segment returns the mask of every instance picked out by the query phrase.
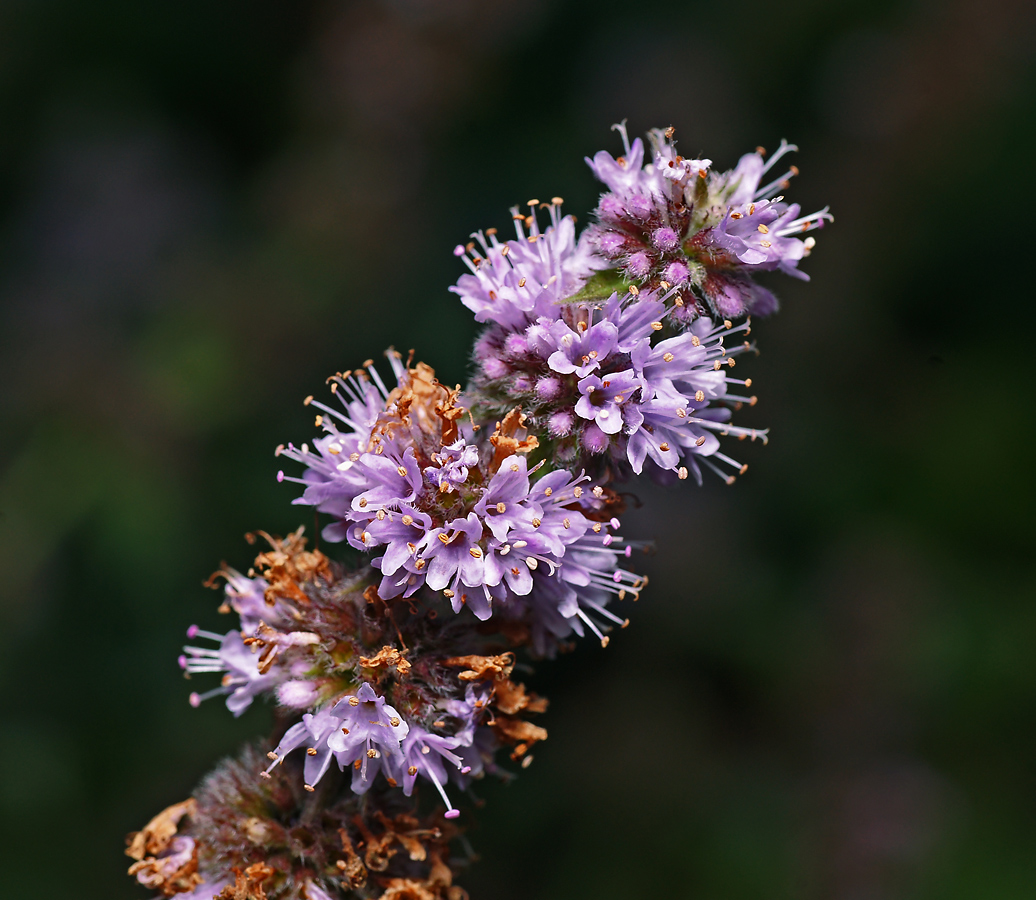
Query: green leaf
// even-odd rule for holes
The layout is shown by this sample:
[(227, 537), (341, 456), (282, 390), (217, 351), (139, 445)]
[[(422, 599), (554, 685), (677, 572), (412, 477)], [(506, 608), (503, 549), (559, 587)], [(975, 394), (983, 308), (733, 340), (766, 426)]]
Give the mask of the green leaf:
[(603, 304), (615, 293), (625, 293), (629, 284), (622, 276), (617, 269), (610, 269), (594, 273), (577, 293), (558, 302), (565, 305), (574, 304)]

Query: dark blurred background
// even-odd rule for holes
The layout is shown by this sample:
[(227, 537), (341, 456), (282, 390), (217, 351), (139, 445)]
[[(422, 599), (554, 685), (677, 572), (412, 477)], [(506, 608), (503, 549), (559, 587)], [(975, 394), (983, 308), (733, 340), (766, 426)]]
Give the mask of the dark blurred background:
[(124, 874), (123, 835), (186, 794), (217, 758), (270, 726), (270, 710), (256, 707), (236, 722), (217, 701), (192, 711), (174, 659), (188, 623), (227, 628), (202, 580), (224, 559), (244, 569), (253, 555), (242, 533), (314, 524), (275, 477), (274, 445), (312, 435), (312, 416), (300, 403), (332, 370), (354, 366), (389, 345), (415, 349), (446, 381), (463, 380), (475, 323), (447, 289), (462, 270), (449, 250), (476, 227), (508, 227), (508, 204), (559, 193), (584, 223), (597, 193), (582, 156), (619, 145), (608, 125), (628, 115), (633, 132), (673, 123), (683, 151), (728, 166), (754, 146), (797, 141), (802, 172), (789, 194), (808, 211), (830, 203), (837, 218), (805, 265), (813, 283), (777, 282), (784, 310), (756, 330), (764, 354), (743, 364), (762, 400), (742, 421), (773, 428), (769, 448), (737, 446), (752, 470), (735, 484), (665, 492), (642, 485), (627, 531), (656, 539), (649, 589), (607, 651), (592, 642), (538, 672), (536, 686), (551, 696), (550, 739), (513, 787), (483, 787), (488, 806), (467, 818), (481, 861), (463, 881), (477, 900), (556, 898), (1030, 898), (1036, 895), (1036, 569), (1033, 564), (1033, 298), (1027, 208), (1036, 189), (1036, 6), (1023, 0), (753, 4), (434, 0), (367, 2), (7, 2), (0, 5), (0, 722), (0, 849), (5, 898), (144, 898)]

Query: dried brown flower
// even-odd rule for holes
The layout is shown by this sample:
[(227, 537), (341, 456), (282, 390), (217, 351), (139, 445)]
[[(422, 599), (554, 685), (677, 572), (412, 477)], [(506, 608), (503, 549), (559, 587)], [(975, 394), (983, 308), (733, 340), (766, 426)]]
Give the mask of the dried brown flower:
[[(272, 606), (279, 599), (293, 600), (304, 605), (309, 604), (309, 599), (299, 584), (318, 579), (331, 580), (332, 576), (329, 559), (318, 550), (309, 551), (305, 550), (307, 539), (303, 537), (305, 527), (301, 527), (283, 539), (274, 537), (263, 531), (256, 532), (269, 543), (271, 549), (259, 554), (255, 560), (255, 567), (270, 584), (264, 595), (266, 602)], [(252, 535), (249, 542), (254, 542), (256, 536)]]
[(377, 668), (383, 666), (387, 668), (394, 666), (401, 677), (407, 675), (411, 667), (410, 663), (399, 650), (386, 645), (371, 657), (360, 657), (359, 661), (361, 665), (370, 668)]
[(267, 900), (267, 896), (262, 884), (275, 874), (275, 870), (264, 863), (259, 862), (249, 866), (242, 871), (238, 866), (231, 868), (235, 878), (235, 884), (226, 886), (213, 900)]
[(138, 862), (148, 855), (154, 856), (166, 850), (171, 840), (177, 833), (179, 822), (185, 816), (191, 816), (196, 812), (197, 802), (192, 798), (168, 807), (151, 819), (141, 831), (132, 833), (127, 836), (127, 847), (126, 854)]
[(491, 677), (495, 679), (507, 678), (513, 669), (515, 659), (513, 654), (509, 652), (496, 656), (488, 656), (468, 655), (448, 658), (442, 661), (444, 665), (450, 667), (462, 667), (466, 670), (459, 673), (458, 678), (462, 681), (471, 681), (480, 680)]
[(503, 461), (516, 453), (530, 453), (539, 446), (538, 437), (528, 434), (525, 428), (526, 417), (518, 406), (508, 412), (502, 421), (497, 423), (495, 432), (490, 436), (490, 441), (494, 448), (494, 455), (489, 467), (490, 474), (496, 473)]

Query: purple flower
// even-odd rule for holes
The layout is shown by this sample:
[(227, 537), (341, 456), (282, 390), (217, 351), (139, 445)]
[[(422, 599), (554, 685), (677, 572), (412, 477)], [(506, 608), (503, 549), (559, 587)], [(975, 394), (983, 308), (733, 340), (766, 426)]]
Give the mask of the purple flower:
[(308, 632), (278, 632), (265, 626), (261, 627), (263, 652), (259, 654), (259, 645), (247, 646), (241, 633), (233, 630), (221, 635), (191, 626), (187, 633), (189, 638), (202, 637), (219, 643), (219, 650), (189, 645), (184, 647), (178, 663), (188, 676), (207, 673), (223, 673), (220, 686), (202, 694), (191, 693), (188, 700), (194, 708), (210, 697), (229, 694), (225, 704), (235, 717), (241, 715), (258, 694), (276, 689), (291, 673), (275, 663), (280, 652), (287, 647), (311, 645), (319, 642), (319, 636)]
[(585, 160), (597, 178), (607, 186), (612, 193), (605, 205), (605, 212), (618, 216), (626, 215), (626, 206), (622, 202), (622, 198), (641, 197), (651, 194), (658, 184), (653, 172), (644, 166), (644, 146), (640, 138), (636, 138), (631, 145), (628, 139), (625, 120), (612, 126), (612, 130), (619, 132), (623, 141), (625, 154), (618, 158), (614, 158), (606, 151), (599, 151), (591, 158)]
[(547, 359), (548, 366), (555, 372), (562, 374), (575, 374), (581, 378), (598, 368), (601, 360), (607, 357), (614, 349), (618, 338), (618, 330), (612, 322), (602, 321), (584, 328), (578, 331), (571, 328), (563, 321), (558, 320), (549, 325), (550, 338), (558, 349), (552, 352)]
[(445, 789), (449, 776), (448, 768), (467, 773), (472, 770), (454, 751), (466, 745), (463, 735), (449, 737), (435, 734), (415, 725), (402, 741), (400, 754), (392, 758), (390, 765), (393, 778), (403, 786), (404, 795), (411, 796), (418, 774), (432, 782), (447, 807), (446, 818), (456, 818), (460, 812), (453, 807)]
[(331, 709), (330, 715), (339, 719), (338, 727), (326, 740), (341, 769), (360, 761), (359, 767), (354, 767), (352, 788), (355, 793), (364, 793), (369, 787), (386, 757), (397, 757), (400, 753), (400, 743), (407, 735), (409, 727), (396, 710), (385, 702), (368, 684), (364, 683), (354, 697), (344, 698)]
[(635, 373), (631, 369), (606, 375), (602, 378), (592, 374), (578, 382), (580, 397), (575, 406), (575, 412), (582, 418), (593, 421), (605, 434), (615, 435), (624, 427), (624, 419), (630, 431), (636, 429), (642, 421), (642, 415), (634, 403), (624, 406), (641, 386)]
[(396, 710), (367, 683), (362, 683), (355, 695), (342, 698), (333, 707), (303, 716), (303, 720), (289, 728), (275, 750), (270, 755), (273, 761), (266, 771), (266, 775), (291, 752), (301, 746), (307, 746), (304, 774), (306, 788), (312, 790), (326, 772), (333, 757), (342, 770), (352, 766), (352, 791), (361, 795), (368, 790), (384, 763), (391, 769), (401, 758), (400, 742), (408, 735), (409, 727)]
[(421, 563), (426, 563), (427, 569), (425, 577), (429, 587), (438, 592), (451, 586), (456, 593), (462, 585), (469, 587), (478, 587), (483, 584), (484, 564), (484, 552), (480, 543), (483, 535), (483, 522), (474, 511), (463, 518), (454, 519), (443, 526), (430, 530), (416, 547), (414, 567), (425, 568)]
[(399, 456), (364, 453), (355, 462), (358, 473), (364, 476), (364, 489), (352, 498), (351, 506), (354, 511), (361, 511), (369, 506), (377, 508), (396, 508), (413, 503), (422, 485), (422, 472), (412, 448), (407, 448)]
[(536, 209), (538, 202), (530, 202), (530, 215), (522, 215), (516, 207), (512, 209), (517, 239), (500, 242), (494, 230), (473, 235), (474, 241), (465, 247), (459, 246), (453, 251), (465, 261), (471, 273), (461, 277), (452, 289), (475, 315), (478, 322), (495, 322), (514, 331), (522, 330), (539, 316), (550, 312), (556, 303), (576, 293), (590, 275), (607, 263), (594, 257), (592, 246), (585, 236), (576, 241), (573, 217), (560, 215), (560, 198), (554, 198), (547, 206), (551, 223), (545, 231), (540, 231)]
[(188, 638), (202, 637), (219, 643), (219, 650), (187, 645), (179, 659), (180, 667), (189, 675), (208, 673), (224, 673), (220, 686), (201, 694), (191, 692), (189, 700), (192, 706), (197, 707), (205, 700), (215, 696), (227, 695), (226, 706), (236, 717), (241, 715), (251, 704), (255, 696), (274, 687), (282, 676), (279, 672), (260, 673), (258, 656), (245, 645), (241, 634), (237, 631), (231, 631), (224, 635), (202, 630), (193, 625), (188, 631)]
[(574, 633), (582, 637), (587, 629), (606, 645), (608, 641), (605, 631), (616, 625), (625, 628), (625, 621), (606, 608), (613, 599), (637, 598), (646, 580), (621, 567), (620, 560), (630, 556), (635, 545), (615, 533), (620, 525), (616, 518), (607, 523), (594, 522), (568, 549), (563, 565), (553, 574), (537, 573), (531, 592), (521, 599), (520, 609), (528, 618), (531, 624), (534, 650), (541, 655), (553, 655), (557, 642)]

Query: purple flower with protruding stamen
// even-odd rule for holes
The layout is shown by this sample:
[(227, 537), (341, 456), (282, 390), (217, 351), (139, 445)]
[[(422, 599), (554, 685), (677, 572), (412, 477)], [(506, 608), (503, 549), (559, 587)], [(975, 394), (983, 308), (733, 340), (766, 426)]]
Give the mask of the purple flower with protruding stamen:
[(466, 742), (463, 735), (447, 736), (439, 735), (414, 725), (401, 743), (401, 752), (387, 763), (392, 777), (401, 784), (405, 795), (411, 796), (418, 774), (433, 784), (447, 807), (445, 818), (449, 819), (459, 817), (459, 811), (455, 809), (444, 789), (448, 781), (450, 769), (459, 771), (465, 768), (465, 762), (454, 751), (470, 743), (470, 739)]
[(412, 507), (402, 507), (394, 514), (381, 517), (375, 515), (360, 527), (358, 541), (361, 549), (384, 545), (384, 554), (374, 561), (386, 579), (396, 574), (415, 554), (417, 545), (423, 542), (425, 536), (432, 526), (431, 516)]
[(340, 700), (330, 711), (330, 716), (339, 719), (338, 728), (327, 737), (327, 744), (342, 770), (360, 760), (360, 766), (353, 771), (352, 789), (356, 793), (364, 793), (371, 785), (386, 757), (399, 757), (400, 743), (407, 735), (409, 727), (396, 710), (385, 702), (368, 683), (363, 683), (355, 696)]
[(553, 655), (558, 642), (574, 633), (581, 636), (588, 630), (606, 644), (605, 631), (615, 626), (624, 627), (625, 620), (607, 608), (613, 599), (623, 599), (627, 596), (636, 597), (646, 581), (621, 566), (620, 561), (629, 556), (634, 545), (615, 535), (617, 519), (610, 524), (596, 523), (569, 547), (564, 564), (554, 577), (536, 574), (531, 592), (521, 599), (520, 609), (529, 617), (535, 650), (542, 655)]
[(603, 379), (593, 374), (580, 380), (578, 386), (580, 397), (575, 406), (575, 412), (582, 418), (593, 421), (605, 434), (616, 435), (625, 425), (630, 432), (639, 427), (643, 418), (636, 404), (624, 405), (641, 386), (635, 373), (631, 369), (605, 375)]
[(465, 517), (452, 520), (442, 527), (435, 528), (428, 532), (417, 547), (415, 567), (419, 562), (428, 565), (425, 578), (429, 586), (434, 590), (440, 591), (451, 586), (456, 593), (462, 586), (477, 587), (483, 584), (484, 564), (484, 552), (480, 544), (483, 534), (483, 522), (476, 513), (472, 512)]
[(618, 338), (618, 330), (612, 322), (604, 321), (587, 326), (574, 330), (563, 321), (556, 321), (549, 326), (550, 335), (558, 349), (551, 353), (547, 359), (547, 363), (551, 370), (560, 374), (575, 374), (581, 378), (598, 368), (601, 360), (607, 357), (614, 349)]
[(267, 774), (291, 752), (299, 747), (307, 747), (304, 771), (305, 784), (312, 788), (322, 779), (333, 757), (342, 770), (353, 766), (352, 787), (353, 793), (362, 794), (368, 790), (384, 763), (391, 768), (401, 755), (400, 742), (408, 735), (409, 727), (396, 710), (367, 683), (363, 683), (354, 695), (342, 698), (332, 708), (305, 715), (302, 721), (288, 729), (278, 746), (270, 755), (273, 760)]
[(268, 756), (274, 761), (264, 774), (268, 775), (275, 766), (280, 764), (289, 753), (301, 746), (305, 746), (307, 750), (303, 776), (306, 784), (312, 788), (318, 783), (326, 772), (334, 753), (327, 740), (342, 727), (342, 719), (334, 714), (327, 708), (314, 713), (303, 715), (302, 720), (289, 728), (275, 749)]
[(422, 484), (422, 472), (412, 447), (407, 449), (397, 458), (369, 453), (362, 454), (355, 464), (365, 477), (365, 489), (353, 497), (351, 505), (354, 512), (368, 508), (396, 508), (413, 503)]
[(202, 694), (194, 693), (190, 694), (190, 704), (196, 707), (205, 700), (215, 696), (227, 695), (226, 706), (235, 716), (240, 716), (258, 694), (271, 689), (285, 676), (279, 671), (260, 673), (258, 655), (246, 646), (239, 631), (231, 631), (224, 635), (201, 630), (193, 626), (188, 632), (188, 638), (201, 637), (218, 642), (220, 649), (210, 649), (189, 645), (184, 647), (184, 654), (179, 659), (180, 666), (189, 675), (208, 673), (224, 673), (220, 686)]
[(425, 477), (434, 483), (439, 491), (450, 492), (466, 482), (469, 476), (469, 470), (478, 466), (480, 460), (479, 449), (460, 440), (448, 447), (444, 447), (433, 456), (433, 465), (424, 470)]
[(591, 245), (585, 237), (576, 239), (573, 217), (560, 215), (560, 200), (547, 205), (551, 223), (545, 231), (540, 231), (535, 206), (526, 217), (517, 208), (511, 209), (517, 234), (514, 240), (500, 242), (494, 232), (474, 234), (474, 242), (455, 250), (455, 254), (463, 258), (471, 273), (461, 277), (453, 290), (481, 323), (492, 321), (518, 332), (541, 315), (549, 314), (558, 302), (574, 294), (595, 271), (605, 266), (606, 262), (594, 256)]

